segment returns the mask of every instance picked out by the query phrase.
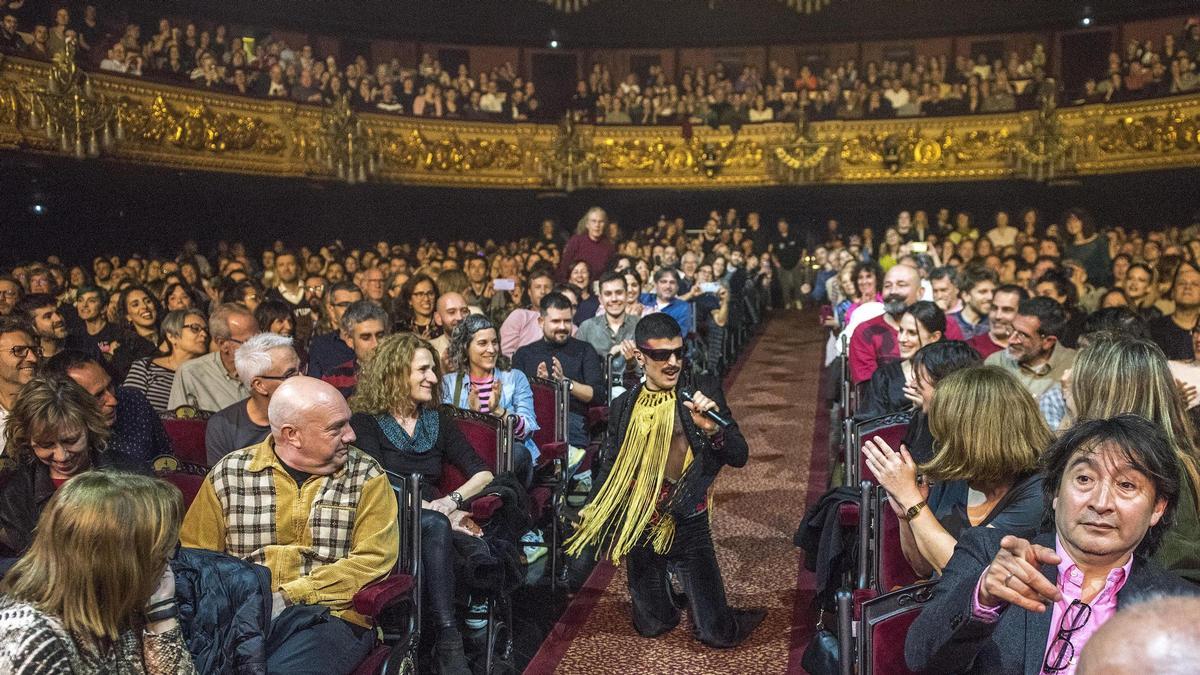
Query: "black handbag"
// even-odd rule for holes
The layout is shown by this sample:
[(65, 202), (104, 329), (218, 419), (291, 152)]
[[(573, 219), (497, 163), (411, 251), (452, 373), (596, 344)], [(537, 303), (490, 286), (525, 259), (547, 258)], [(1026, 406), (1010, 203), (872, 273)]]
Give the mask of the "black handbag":
[(838, 637), (823, 626), (824, 610), (821, 609), (813, 637), (802, 655), (801, 666), (804, 671), (810, 675), (840, 675), (840, 647)]

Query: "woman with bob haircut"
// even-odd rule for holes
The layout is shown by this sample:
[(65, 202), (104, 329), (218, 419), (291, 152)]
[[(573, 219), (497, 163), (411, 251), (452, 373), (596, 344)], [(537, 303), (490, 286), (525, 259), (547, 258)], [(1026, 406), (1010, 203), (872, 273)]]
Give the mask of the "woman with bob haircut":
[(1113, 333), (1093, 334), (1086, 347), (1077, 353), (1066, 391), (1067, 407), (1078, 421), (1105, 419), (1128, 413), (1143, 417), (1162, 429), (1174, 450), (1179, 466), (1179, 496), (1174, 525), (1167, 530), (1155, 558), (1164, 567), (1195, 583), (1200, 583), (1200, 508), (1197, 503), (1197, 487), (1200, 483), (1200, 457), (1197, 452), (1195, 429), (1162, 350), (1154, 343), (1146, 339)]
[(40, 514), (57, 489), (70, 479), (97, 467), (107, 466), (112, 462), (104, 450), (110, 433), (97, 399), (68, 377), (38, 376), (23, 386), (10, 413), (4, 432), (6, 455), (16, 463), (0, 493), (0, 557), (18, 557), (29, 547)]
[(900, 319), (897, 339), (900, 356), (900, 361), (890, 361), (879, 366), (873, 374), (866, 390), (865, 401), (860, 412), (855, 416), (865, 419), (905, 409), (912, 403), (905, 394), (905, 388), (914, 382), (912, 358), (923, 346), (941, 341), (946, 330), (946, 315), (933, 301), (918, 301), (908, 308)]
[(934, 392), (929, 411), (930, 429), (938, 449), (931, 461), (918, 466), (902, 444), (898, 453), (880, 440), (868, 440), (863, 447), (867, 465), (888, 494), (890, 504), (901, 520), (901, 542), (907, 561), (922, 577), (941, 572), (949, 561), (960, 533), (967, 528), (984, 526), (1015, 534), (1027, 534), (1039, 527), (1044, 509), (1038, 465), (1039, 456), (1054, 440), (1028, 391), (1007, 371), (993, 366), (978, 366), (955, 371), (940, 382)]
[[(469, 673), (455, 611), (454, 545), (450, 533), (454, 531), (473, 536), (463, 504), (483, 490), (495, 478), (441, 406), (439, 357), (430, 343), (409, 332), (389, 335), (379, 342), (375, 355), (364, 367), (359, 376), (357, 393), (348, 401), (354, 413), (350, 421), (357, 438), (355, 445), (378, 461), (388, 471), (403, 475), (420, 474), (422, 478), (421, 551), (423, 569), (429, 571), (422, 583), (436, 630), (435, 654), (439, 673)], [(452, 464), (468, 477), (466, 482), (451, 494), (442, 496), (437, 487), (446, 462)]]
[(539, 450), (532, 437), (539, 428), (534, 411), (532, 390), (527, 376), (519, 370), (511, 369), (509, 361), (501, 354), (498, 333), (494, 324), (486, 316), (473, 314), (467, 316), (452, 332), (446, 356), (448, 371), (442, 378), (442, 402), (454, 406), (500, 417), (515, 415), (514, 433), (519, 445), (514, 445), (514, 473), (527, 484), (532, 477), (533, 463), (539, 455)]
[(174, 575), (168, 562), (177, 548), (183, 510), (181, 493), (173, 486), (151, 477), (96, 471), (73, 478), (52, 496), (38, 524), (37, 533), (28, 552), (13, 566), (0, 584), (0, 673), (72, 673), (76, 675), (192, 674), (196, 672), (178, 621)]

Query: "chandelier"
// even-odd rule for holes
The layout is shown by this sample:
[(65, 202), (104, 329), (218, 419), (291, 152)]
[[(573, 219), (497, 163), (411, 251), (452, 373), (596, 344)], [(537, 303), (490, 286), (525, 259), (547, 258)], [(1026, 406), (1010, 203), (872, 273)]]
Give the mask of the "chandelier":
[(555, 9), (564, 13), (572, 13), (580, 11), (584, 7), (589, 4), (590, 0), (540, 0), (543, 2), (550, 5)]
[(376, 173), (378, 164), (378, 145), (370, 131), (351, 109), (348, 93), (343, 95), (322, 112), (321, 130), (316, 147), (316, 160), (324, 163), (327, 170), (349, 184), (365, 182)]
[[(832, 0), (779, 0), (800, 14), (812, 14), (819, 11), (830, 4)], [(540, 0), (544, 3), (551, 5), (554, 9), (567, 14), (578, 12), (588, 5), (591, 0)], [(716, 0), (708, 0), (709, 9), (715, 8)]]
[(819, 11), (830, 4), (832, 0), (779, 0), (798, 13), (807, 14), (812, 14)]
[(594, 187), (599, 184), (600, 170), (599, 161), (591, 149), (591, 140), (585, 137), (569, 113), (561, 120), (548, 150), (541, 159), (543, 179), (558, 189), (569, 193), (579, 188)]
[(104, 96), (94, 92), (91, 81), (75, 62), (76, 46), (74, 40), (68, 40), (63, 51), (55, 55), (45, 85), (34, 85), (23, 92), (28, 102), (30, 111), (29, 119), (32, 129), (44, 128), (48, 140), (58, 143), (62, 152), (74, 154), (77, 159), (100, 156), (101, 148), (108, 150), (113, 146), (114, 125), (117, 137), (123, 136), (120, 121), (114, 122), (116, 108)]

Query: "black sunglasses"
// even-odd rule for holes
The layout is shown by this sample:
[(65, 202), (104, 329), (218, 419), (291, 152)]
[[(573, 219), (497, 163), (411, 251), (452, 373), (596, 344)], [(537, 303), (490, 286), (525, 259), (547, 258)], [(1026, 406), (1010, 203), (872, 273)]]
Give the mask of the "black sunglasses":
[(678, 360), (682, 361), (685, 355), (685, 351), (684, 347), (672, 349), (654, 349), (639, 345), (638, 348), (640, 352), (650, 359), (657, 362), (663, 362), (668, 361), (673, 355)]

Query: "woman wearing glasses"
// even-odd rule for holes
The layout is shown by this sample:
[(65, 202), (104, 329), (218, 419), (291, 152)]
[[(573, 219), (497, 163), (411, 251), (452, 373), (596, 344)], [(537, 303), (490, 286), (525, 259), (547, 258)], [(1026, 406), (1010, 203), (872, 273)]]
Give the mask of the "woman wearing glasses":
[(209, 340), (208, 327), (203, 313), (196, 309), (175, 310), (167, 314), (162, 323), (164, 342), (162, 350), (156, 355), (137, 360), (131, 366), (122, 384), (142, 391), (158, 413), (162, 414), (168, 412), (169, 399), (176, 372), (183, 363), (207, 353)]
[(396, 304), (397, 311), (393, 314), (398, 317), (393, 332), (412, 332), (422, 339), (429, 340), (439, 336), (442, 332), (433, 319), (437, 299), (439, 294), (437, 285), (433, 278), (423, 273), (418, 273), (409, 279), (403, 288)]

